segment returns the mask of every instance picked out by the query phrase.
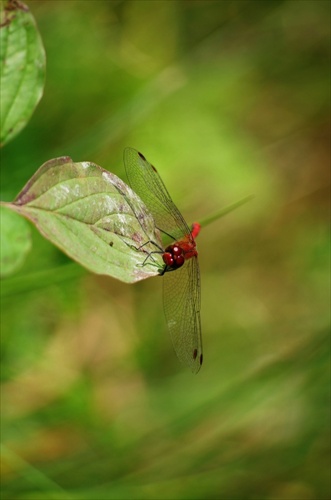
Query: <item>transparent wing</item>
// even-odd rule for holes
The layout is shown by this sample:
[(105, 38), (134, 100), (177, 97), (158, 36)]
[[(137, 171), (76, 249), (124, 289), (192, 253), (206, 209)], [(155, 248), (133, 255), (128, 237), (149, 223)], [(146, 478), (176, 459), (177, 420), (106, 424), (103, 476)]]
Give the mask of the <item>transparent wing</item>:
[(146, 159), (143, 155), (133, 148), (126, 148), (124, 152), (124, 162), (128, 179), (131, 187), (138, 195), (149, 209), (153, 215), (157, 228), (177, 240), (185, 236), (190, 237), (190, 229), (176, 206), (173, 202), (161, 178), (155, 168)]
[(168, 327), (175, 351), (180, 361), (191, 368), (192, 372), (197, 373), (201, 367), (202, 361), (202, 346), (200, 312), (200, 277), (198, 261), (195, 256), (185, 262), (183, 266), (175, 271), (166, 273), (163, 277), (163, 297), (164, 309)]
[[(163, 277), (163, 297), (164, 309), (168, 327), (175, 351), (180, 361), (189, 366), (194, 373), (198, 372), (202, 363), (202, 349), (200, 311), (200, 275), (197, 257), (193, 257), (185, 261), (183, 266), (174, 271), (166, 272)], [(183, 217), (172, 200), (161, 178), (154, 167), (149, 163), (143, 155), (133, 148), (126, 148), (124, 152), (124, 163), (131, 188), (135, 191), (150, 210), (155, 220), (157, 228), (171, 236), (177, 241), (183, 238), (194, 241), (189, 228)]]

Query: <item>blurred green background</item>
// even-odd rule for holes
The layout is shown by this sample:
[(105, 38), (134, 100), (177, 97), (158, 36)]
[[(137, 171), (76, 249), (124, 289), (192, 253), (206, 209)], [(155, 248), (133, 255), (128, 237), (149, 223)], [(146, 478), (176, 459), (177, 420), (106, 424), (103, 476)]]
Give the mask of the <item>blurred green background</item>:
[(202, 230), (198, 240), (202, 282), (202, 309), (204, 365), (196, 377), (180, 364), (174, 354), (163, 315), (161, 277), (130, 286), (83, 270), (33, 230), (33, 249), (20, 272), (2, 282), (2, 496), (3, 500), (218, 499), (326, 500), (330, 498), (329, 187), (330, 2), (321, 0), (217, 1), (47, 1), (27, 2), (39, 26), (47, 54), (47, 76), (44, 96), (26, 129), (2, 150), (2, 200), (12, 200), (39, 166), (50, 158), (69, 154), (75, 161), (91, 160), (125, 179), (122, 154), (125, 145), (139, 149), (158, 168), (173, 198), (190, 224), (245, 196), (255, 194), (255, 200)]

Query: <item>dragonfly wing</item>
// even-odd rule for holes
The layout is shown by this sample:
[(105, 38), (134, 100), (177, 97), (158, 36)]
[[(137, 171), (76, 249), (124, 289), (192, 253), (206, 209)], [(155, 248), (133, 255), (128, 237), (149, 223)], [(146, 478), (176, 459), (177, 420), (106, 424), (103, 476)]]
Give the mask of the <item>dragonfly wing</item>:
[(153, 215), (157, 228), (171, 236), (175, 240), (190, 234), (190, 229), (176, 206), (173, 202), (162, 180), (154, 166), (149, 163), (143, 155), (133, 148), (126, 148), (124, 152), (124, 162), (128, 179), (131, 187), (138, 195), (148, 208)]
[(175, 351), (180, 361), (191, 368), (192, 372), (197, 373), (201, 367), (202, 361), (202, 345), (201, 332), (200, 309), (200, 277), (198, 261), (195, 256), (185, 262), (183, 266), (175, 271), (166, 273), (163, 278), (163, 295), (164, 309), (168, 327)]

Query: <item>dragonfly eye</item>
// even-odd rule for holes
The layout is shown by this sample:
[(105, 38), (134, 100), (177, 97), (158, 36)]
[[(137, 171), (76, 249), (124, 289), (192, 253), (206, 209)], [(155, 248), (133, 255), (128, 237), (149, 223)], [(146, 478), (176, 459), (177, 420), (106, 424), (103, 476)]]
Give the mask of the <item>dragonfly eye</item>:
[(174, 259), (171, 253), (169, 252), (165, 252), (162, 257), (164, 262), (167, 266), (172, 267), (174, 263)]
[(184, 264), (185, 260), (184, 256), (182, 255), (177, 255), (179, 256), (174, 255), (174, 259), (176, 266), (176, 267), (180, 267)]
[(174, 247), (173, 245), (172, 252), (173, 256), (176, 257), (181, 256), (183, 253), (183, 249), (176, 245)]

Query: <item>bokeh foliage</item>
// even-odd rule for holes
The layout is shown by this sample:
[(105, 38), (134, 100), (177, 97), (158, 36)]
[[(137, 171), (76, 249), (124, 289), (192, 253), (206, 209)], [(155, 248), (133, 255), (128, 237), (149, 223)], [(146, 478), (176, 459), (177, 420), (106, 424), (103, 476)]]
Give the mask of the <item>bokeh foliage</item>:
[(31, 226), (33, 249), (19, 273), (1, 282), (2, 302), (2, 494), (4, 500), (135, 499), (329, 499), (330, 472), (329, 215), (329, 75), (330, 3), (322, 0), (220, 1), (29, 1), (48, 55), (45, 94), (27, 127), (3, 149), (1, 158), (2, 200), (12, 200), (43, 161), (67, 154), (75, 161), (92, 161), (124, 178), (122, 152), (125, 146), (137, 147), (156, 165), (174, 199), (189, 222), (197, 220), (246, 195), (255, 194), (255, 200), (201, 231), (198, 241), (202, 278), (202, 311), (205, 364), (196, 378), (177, 362), (167, 335), (161, 300), (161, 277), (130, 285), (87, 273), (44, 239)]

